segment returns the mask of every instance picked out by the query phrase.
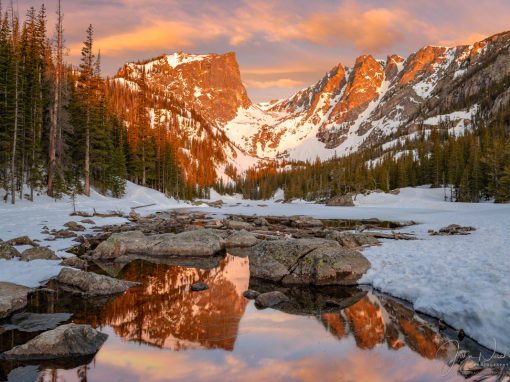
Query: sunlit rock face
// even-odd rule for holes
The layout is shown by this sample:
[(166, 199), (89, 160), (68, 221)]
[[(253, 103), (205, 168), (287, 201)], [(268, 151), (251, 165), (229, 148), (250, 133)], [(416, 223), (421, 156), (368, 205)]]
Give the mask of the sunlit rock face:
[(165, 55), (158, 58), (141, 63), (128, 63), (118, 73), (116, 77), (125, 81), (129, 81), (172, 98), (179, 100), (192, 108), (211, 124), (222, 124), (234, 118), (240, 107), (246, 108), (250, 106), (251, 102), (242, 83), (240, 72), (235, 53), (198, 55), (193, 55), (180, 52), (170, 55)]
[[(110, 325), (117, 335), (126, 340), (138, 342), (174, 350), (197, 348), (232, 350), (237, 337), (238, 327), (248, 301), (241, 295), (248, 288), (249, 272), (247, 259), (227, 257), (217, 268), (210, 270), (151, 264), (143, 261), (136, 261), (126, 266), (118, 276), (128, 280), (136, 280), (144, 283), (142, 287), (133, 289), (104, 305), (99, 312), (90, 311), (91, 317), (85, 312), (77, 313), (78, 319), (85, 321), (93, 320), (96, 325)], [(206, 283), (210, 289), (200, 292), (194, 292), (190, 290), (191, 285), (200, 281)]]

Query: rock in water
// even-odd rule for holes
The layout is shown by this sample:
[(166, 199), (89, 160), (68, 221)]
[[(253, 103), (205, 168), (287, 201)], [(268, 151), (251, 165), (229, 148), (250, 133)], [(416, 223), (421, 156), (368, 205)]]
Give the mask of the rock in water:
[(249, 289), (244, 292), (243, 291), (243, 296), (248, 299), (251, 300), (256, 299), (260, 294), (260, 293), (254, 290)]
[(7, 317), (14, 312), (19, 310), (23, 308), (27, 305), (27, 297), (31, 289), (27, 287), (5, 282), (0, 282), (0, 319)]
[(279, 291), (272, 291), (274, 292), (269, 292), (258, 295), (255, 301), (255, 305), (259, 308), (263, 308), (272, 307), (284, 302), (288, 302), (289, 298), (286, 295)]
[(2, 354), (2, 358), (9, 360), (42, 360), (83, 356), (95, 354), (107, 339), (108, 335), (100, 332), (88, 325), (67, 324), (60, 326), (55, 329), (45, 332), (24, 344), (16, 347)]
[(71, 318), (72, 314), (66, 313), (43, 314), (24, 312), (12, 316), (10, 320), (10, 324), (4, 325), (3, 328), (7, 330), (18, 330), (24, 332), (40, 332), (40, 331), (53, 329)]
[(114, 234), (108, 239), (99, 244), (94, 253), (94, 258), (112, 259), (129, 254), (139, 254), (147, 256), (212, 256), (222, 251), (225, 246), (223, 239), (215, 231), (208, 229), (198, 229), (196, 230), (183, 232), (179, 234), (168, 233), (150, 236), (146, 236), (141, 232), (137, 231)]
[(43, 247), (35, 247), (24, 250), (20, 257), (22, 261), (45, 260), (62, 260), (57, 256), (55, 255), (54, 251), (49, 248)]
[(20, 257), (20, 252), (10, 244), (6, 242), (0, 242), (0, 259), (10, 260), (16, 257)]
[(198, 282), (192, 285), (191, 286), (191, 290), (194, 291), (203, 291), (209, 289), (209, 287), (206, 283), (202, 282)]
[(369, 261), (360, 253), (354, 250), (343, 247), (336, 241), (320, 239), (288, 239), (284, 240), (262, 241), (253, 247), (247, 249), (250, 262), (250, 273), (252, 277), (288, 284), (319, 285), (355, 285), (360, 278), (370, 267)]
[(63, 268), (56, 279), (58, 283), (62, 284), (66, 289), (88, 295), (106, 295), (122, 293), (132, 287), (140, 285), (140, 283), (120, 280), (110, 277), (97, 274), (91, 272), (87, 272), (70, 268)]

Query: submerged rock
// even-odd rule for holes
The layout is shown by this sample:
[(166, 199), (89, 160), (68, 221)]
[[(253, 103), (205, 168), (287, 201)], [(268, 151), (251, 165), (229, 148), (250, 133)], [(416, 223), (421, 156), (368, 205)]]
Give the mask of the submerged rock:
[(139, 231), (120, 233), (115, 234), (100, 244), (95, 250), (93, 257), (96, 258), (110, 259), (129, 254), (140, 254), (148, 256), (212, 256), (222, 251), (225, 246), (224, 242), (220, 235), (209, 229), (199, 229), (176, 234), (170, 233), (148, 236)]
[(108, 335), (100, 332), (94, 329), (89, 325), (68, 324), (60, 326), (55, 329), (45, 332), (26, 343), (16, 347), (2, 354), (2, 358), (8, 360), (41, 360), (72, 357), (76, 357), (95, 354), (107, 339)]
[(202, 282), (198, 282), (191, 285), (191, 290), (196, 292), (197, 291), (203, 291), (209, 289), (209, 287), (206, 283)]
[(45, 260), (60, 260), (60, 257), (56, 256), (53, 250), (49, 248), (43, 247), (34, 247), (27, 249), (22, 253), (20, 257), (22, 261)]
[(70, 268), (63, 268), (55, 280), (65, 288), (71, 291), (82, 293), (88, 295), (106, 295), (122, 293), (132, 287), (140, 285), (139, 283), (121, 280), (106, 276), (96, 274), (91, 272), (87, 272)]
[(21, 255), (19, 251), (10, 244), (6, 242), (0, 242), (0, 259), (10, 260)]
[(62, 323), (70, 319), (73, 314), (65, 313), (43, 314), (24, 312), (12, 316), (9, 324), (4, 325), (2, 329), (9, 330), (18, 330), (24, 332), (35, 332), (53, 329)]
[(274, 291), (261, 294), (256, 297), (255, 304), (258, 308), (264, 308), (271, 307), (275, 306), (284, 302), (288, 302), (289, 298), (286, 295), (279, 291)]
[(27, 305), (27, 298), (28, 294), (32, 289), (27, 287), (11, 283), (5, 282), (0, 282), (0, 319), (8, 317), (11, 314), (23, 308)]
[(330, 285), (354, 285), (370, 267), (369, 261), (359, 252), (343, 247), (336, 241), (320, 239), (284, 239), (271, 241), (262, 241), (253, 247), (247, 249), (250, 262), (250, 276), (285, 284)]

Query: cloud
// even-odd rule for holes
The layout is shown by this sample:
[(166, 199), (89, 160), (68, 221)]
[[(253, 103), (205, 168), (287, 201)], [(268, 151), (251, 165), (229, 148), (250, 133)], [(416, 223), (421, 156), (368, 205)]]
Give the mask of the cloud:
[[(114, 56), (124, 54), (128, 51), (138, 51), (159, 49), (163, 51), (172, 50), (177, 50), (194, 46), (197, 41), (203, 41), (212, 40), (221, 35), (221, 28), (215, 25), (204, 24), (199, 28), (180, 21), (172, 21), (158, 20), (149, 24), (138, 26), (130, 31), (115, 34), (111, 34), (105, 37), (96, 38), (95, 43), (95, 47), (101, 50), (105, 55)], [(76, 55), (80, 52), (81, 44), (74, 44), (70, 46), (71, 54)], [(204, 35), (203, 28), (207, 29), (208, 33)]]
[(295, 88), (303, 85), (303, 82), (287, 78), (272, 80), (267, 81), (249, 80), (246, 81), (246, 85), (249, 87), (261, 89), (274, 88)]

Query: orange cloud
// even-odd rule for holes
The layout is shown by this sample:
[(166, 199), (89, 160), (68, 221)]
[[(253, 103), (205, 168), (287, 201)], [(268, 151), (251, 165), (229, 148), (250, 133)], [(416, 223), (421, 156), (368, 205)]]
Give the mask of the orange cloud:
[(260, 89), (275, 88), (273, 87), (280, 88), (294, 88), (303, 85), (303, 82), (287, 78), (272, 80), (267, 81), (247, 80), (246, 83), (247, 86)]

